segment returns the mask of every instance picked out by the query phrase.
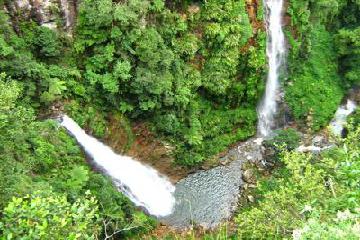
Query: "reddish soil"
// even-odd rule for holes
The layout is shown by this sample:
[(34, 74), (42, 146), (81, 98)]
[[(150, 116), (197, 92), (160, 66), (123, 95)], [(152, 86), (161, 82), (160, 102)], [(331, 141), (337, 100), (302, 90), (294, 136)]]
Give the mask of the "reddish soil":
[(174, 165), (174, 160), (171, 154), (172, 150), (172, 147), (167, 145), (157, 138), (153, 134), (145, 123), (136, 123), (131, 126), (132, 134), (127, 132), (120, 118), (112, 116), (109, 121), (108, 126), (107, 133), (104, 141), (118, 153), (128, 155), (156, 169), (161, 173), (167, 176), (171, 182), (175, 183), (189, 174), (192, 170), (182, 167)]

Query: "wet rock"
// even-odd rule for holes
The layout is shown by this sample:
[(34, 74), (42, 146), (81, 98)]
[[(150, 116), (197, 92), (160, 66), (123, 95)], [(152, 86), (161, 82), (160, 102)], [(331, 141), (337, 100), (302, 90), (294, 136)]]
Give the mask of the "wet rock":
[(187, 10), (188, 10), (188, 12), (192, 15), (196, 14), (197, 13), (200, 11), (200, 7), (198, 5), (192, 4), (194, 5), (190, 5)]
[(272, 162), (267, 162), (264, 164), (262, 164), (268, 167), (269, 168), (270, 167), (271, 168), (275, 166), (276, 165)]
[(233, 161), (237, 159), (237, 156), (233, 153), (229, 155), (228, 158), (229, 161)]
[(267, 159), (271, 159), (276, 153), (274, 149), (272, 148), (266, 148), (264, 152), (264, 158)]
[[(9, 14), (15, 30), (19, 29), (18, 25), (21, 19), (24, 20), (32, 20), (36, 22), (40, 25), (47, 27), (51, 29), (56, 29), (59, 27), (62, 27), (66, 30), (70, 31), (75, 23), (77, 12), (77, 8), (78, 0), (16, 0), (14, 1), (5, 1), (5, 9)], [(62, 19), (63, 24), (62, 26), (58, 26), (58, 22), (57, 19)]]
[(201, 165), (201, 170), (209, 170), (210, 168), (210, 166), (204, 165), (202, 167)]
[(247, 198), (249, 202), (254, 203), (255, 201), (254, 197), (252, 195), (248, 195)]
[(243, 180), (248, 183), (254, 183), (255, 181), (254, 171), (252, 169), (248, 169), (244, 171), (243, 176)]
[(324, 145), (325, 143), (325, 138), (323, 136), (317, 135), (319, 136), (315, 136), (312, 140), (312, 145), (320, 147)]
[(261, 162), (263, 159), (263, 153), (262, 155), (261, 151), (257, 151), (252, 153), (254, 154), (252, 155), (254, 160), (257, 162)]
[(316, 154), (320, 153), (322, 149), (321, 147), (313, 146), (304, 146), (302, 145), (300, 146), (295, 150), (302, 153), (312, 153)]
[(230, 161), (228, 157), (226, 156), (219, 159), (219, 161), (220, 165), (224, 165), (223, 166), (228, 164), (229, 162), (230, 164)]

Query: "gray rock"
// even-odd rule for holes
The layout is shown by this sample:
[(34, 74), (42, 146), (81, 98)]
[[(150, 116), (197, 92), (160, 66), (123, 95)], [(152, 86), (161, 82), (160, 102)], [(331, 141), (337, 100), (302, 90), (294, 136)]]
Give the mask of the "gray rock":
[(256, 181), (255, 180), (254, 171), (252, 169), (248, 169), (244, 171), (243, 176), (243, 180), (248, 183), (252, 183)]
[(249, 202), (254, 203), (255, 201), (254, 197), (252, 195), (248, 195), (247, 198)]
[(221, 165), (223, 165), (224, 166), (230, 163), (231, 161), (228, 156), (226, 156), (219, 159), (220, 166)]
[(237, 155), (236, 157), (235, 153), (231, 153), (228, 157), (229, 160), (232, 161), (236, 160), (237, 159)]
[(304, 146), (302, 145), (300, 146), (295, 150), (302, 153), (312, 153), (316, 154), (321, 152), (322, 148), (321, 147), (313, 146)]
[[(5, 9), (11, 17), (12, 22), (14, 27), (16, 28), (18, 27), (19, 19), (31, 19), (38, 23), (38, 24), (51, 29), (55, 29), (59, 27), (62, 27), (70, 33), (73, 26), (74, 26), (76, 19), (75, 19), (77, 14), (76, 12), (78, 1), (76, 0), (17, 0), (5, 2)], [(62, 17), (64, 24), (63, 26), (58, 26), (56, 20)], [(54, 9), (60, 9), (60, 14), (58, 11), (54, 11)]]
[(319, 136), (315, 136), (312, 140), (312, 145), (317, 146), (319, 147), (324, 145), (325, 141), (325, 138), (323, 136), (317, 135)]

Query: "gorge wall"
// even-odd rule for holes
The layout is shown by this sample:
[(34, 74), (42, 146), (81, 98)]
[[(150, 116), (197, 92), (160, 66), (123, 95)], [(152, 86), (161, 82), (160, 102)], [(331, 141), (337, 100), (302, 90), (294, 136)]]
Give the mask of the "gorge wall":
[(50, 27), (48, 28), (54, 29), (56, 28), (63, 29), (67, 32), (70, 33), (76, 21), (77, 9), (79, 2), (78, 0), (14, 0), (16, 1), (9, 0), (5, 0), (5, 10), (9, 15), (13, 26), (16, 32), (20, 32), (18, 24), (21, 19), (32, 20), (43, 26)]

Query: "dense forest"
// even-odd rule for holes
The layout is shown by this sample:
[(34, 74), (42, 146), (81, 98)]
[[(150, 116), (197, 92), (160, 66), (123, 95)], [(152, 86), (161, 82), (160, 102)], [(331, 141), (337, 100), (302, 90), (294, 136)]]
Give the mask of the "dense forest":
[(173, 0), (84, 0), (77, 2), (75, 26), (66, 29), (62, 11), (57, 3), (50, 6), (51, 14), (55, 18), (56, 28), (50, 28), (39, 21), (36, 14), (16, 9), (12, 0), (0, 0), (0, 210), (0, 239), (289, 239), (360, 239), (360, 113), (353, 114), (348, 122), (348, 133), (345, 139), (336, 139), (336, 147), (317, 155), (293, 152), (298, 145), (299, 132), (310, 134), (325, 131), (346, 93), (360, 84), (360, 0), (287, 0), (284, 7), (284, 29), (288, 45), (286, 68), (281, 77), (284, 103), (281, 108), (292, 128), (281, 131), (278, 137), (266, 143), (277, 150), (272, 160), (273, 167), (265, 173), (257, 172), (256, 188), (251, 191), (256, 200), (241, 204), (233, 219), (218, 229), (206, 232), (192, 230), (186, 233), (167, 232), (157, 236), (159, 222), (142, 211), (113, 186), (110, 179), (89, 167), (85, 155), (74, 139), (52, 118), (64, 111), (89, 133), (101, 140), (112, 134), (114, 121), (127, 135), (123, 151), (135, 141), (134, 126), (142, 123), (153, 137), (170, 146), (173, 167), (198, 169), (207, 161), (235, 144), (256, 135), (257, 125), (256, 108), (264, 92), (267, 70), (265, 14), (263, 2), (259, 0)]

